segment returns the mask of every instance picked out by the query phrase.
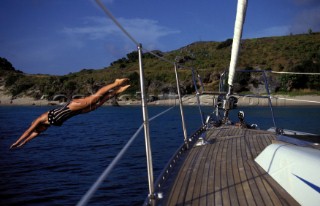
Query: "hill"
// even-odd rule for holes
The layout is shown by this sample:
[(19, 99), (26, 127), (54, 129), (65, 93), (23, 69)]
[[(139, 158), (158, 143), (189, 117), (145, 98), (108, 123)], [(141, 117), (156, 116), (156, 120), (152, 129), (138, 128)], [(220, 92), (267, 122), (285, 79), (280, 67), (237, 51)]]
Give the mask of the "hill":
[[(135, 51), (128, 54), (124, 57), (115, 61), (109, 66), (102, 69), (84, 69), (78, 72), (62, 76), (34, 74), (35, 75), (25, 74), (13, 67), (11, 63), (4, 58), (0, 58), (0, 86), (1, 90), (15, 97), (23, 95), (31, 96), (38, 99), (44, 95), (51, 97), (56, 94), (63, 94), (70, 96), (77, 94), (89, 95), (102, 85), (120, 77), (130, 77), (132, 86), (128, 92), (133, 95), (139, 90), (138, 59), (138, 53)], [(242, 40), (241, 49), (238, 65), (238, 69), (250, 69), (257, 68), (265, 70), (282, 71), (309, 72), (320, 72), (320, 33), (307, 34), (249, 39)], [(180, 66), (179, 73), (181, 81), (182, 94), (189, 94), (195, 91), (191, 78), (191, 73), (190, 69), (183, 69), (193, 67), (200, 75), (207, 90), (216, 90), (221, 72), (225, 71), (229, 65), (232, 41), (230, 38), (222, 42), (196, 42), (176, 50), (167, 52), (153, 51), (155, 53), (173, 62), (177, 60)], [(159, 59), (148, 53), (143, 55), (144, 68), (147, 81), (146, 85), (149, 93), (155, 95), (163, 93), (176, 92), (174, 70), (173, 65)], [(300, 90), (316, 92), (320, 85), (319, 77), (301, 77), (294, 75), (286, 75), (281, 77), (272, 77), (271, 81), (272, 83), (273, 92), (290, 92)], [(259, 85), (261, 80), (255, 76), (240, 76), (236, 83), (238, 91), (247, 92), (252, 92), (252, 88), (248, 84)]]

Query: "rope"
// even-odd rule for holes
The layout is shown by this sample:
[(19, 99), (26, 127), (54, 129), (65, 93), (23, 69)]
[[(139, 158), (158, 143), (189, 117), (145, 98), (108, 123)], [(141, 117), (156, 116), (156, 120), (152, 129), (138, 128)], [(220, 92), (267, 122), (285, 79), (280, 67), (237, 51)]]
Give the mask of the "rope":
[(294, 72), (283, 72), (271, 71), (271, 73), (280, 74), (292, 74), (307, 75), (320, 75), (320, 73), (308, 73)]
[(299, 99), (281, 98), (283, 97), (265, 96), (251, 95), (247, 95), (233, 94), (236, 96), (243, 98), (254, 98), (261, 99), (259, 98), (269, 99), (269, 98), (273, 99), (286, 100), (291, 101), (304, 102), (313, 103), (320, 104), (320, 102), (318, 101), (309, 100)]
[(292, 101), (303, 102), (313, 103), (320, 104), (320, 102), (318, 101), (306, 100), (294, 99), (284, 98), (274, 97), (272, 98), (279, 99)]
[[(138, 135), (142, 129), (143, 128), (143, 124), (141, 124), (141, 125), (134, 134), (129, 140), (126, 144), (120, 151), (117, 155), (96, 181), (81, 199), (78, 203), (77, 206), (83, 206), (87, 205), (87, 204), (92, 197), (96, 191), (107, 177), (116, 165), (121, 159), (125, 153), (131, 145)], [(174, 108), (174, 106), (165, 110), (149, 119), (149, 121), (151, 121), (164, 114)]]

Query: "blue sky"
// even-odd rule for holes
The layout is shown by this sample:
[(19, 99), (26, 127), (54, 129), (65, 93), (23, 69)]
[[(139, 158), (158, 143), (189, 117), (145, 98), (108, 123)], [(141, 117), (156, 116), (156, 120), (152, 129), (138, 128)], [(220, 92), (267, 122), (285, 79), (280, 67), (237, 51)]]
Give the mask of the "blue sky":
[[(30, 74), (56, 74), (61, 75), (79, 71), (83, 69), (101, 69), (117, 59), (124, 57), (128, 53), (135, 50), (136, 46), (122, 34), (118, 28), (109, 20), (94, 0), (0, 0), (0, 56), (9, 60), (15, 68)], [(104, 4), (137, 41), (142, 43), (143, 47), (149, 50), (158, 49), (162, 51), (171, 51), (197, 41), (222, 41), (233, 36), (233, 30), (237, 0), (231, 0), (225, 1), (217, 0), (101, 0)], [(314, 31), (320, 31), (320, 0), (249, 0), (243, 38), (253, 38), (305, 33), (310, 29)]]

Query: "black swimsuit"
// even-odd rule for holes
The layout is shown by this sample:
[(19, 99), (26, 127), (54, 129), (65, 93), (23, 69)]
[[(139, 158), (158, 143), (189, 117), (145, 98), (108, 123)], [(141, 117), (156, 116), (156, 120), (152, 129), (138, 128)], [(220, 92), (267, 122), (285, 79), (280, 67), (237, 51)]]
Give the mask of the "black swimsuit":
[(51, 126), (52, 125), (57, 126), (61, 126), (63, 123), (64, 122), (70, 118), (81, 113), (81, 109), (80, 111), (74, 111), (70, 110), (68, 106), (71, 103), (69, 103), (62, 107), (53, 109), (49, 111), (48, 116), (48, 120)]

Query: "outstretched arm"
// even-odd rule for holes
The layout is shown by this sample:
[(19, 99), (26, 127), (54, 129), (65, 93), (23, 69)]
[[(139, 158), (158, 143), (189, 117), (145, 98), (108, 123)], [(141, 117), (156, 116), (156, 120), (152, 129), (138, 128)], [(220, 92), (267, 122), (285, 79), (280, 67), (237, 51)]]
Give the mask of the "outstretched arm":
[(11, 145), (10, 149), (18, 148), (23, 146), (24, 145), (29, 141), (36, 137), (41, 133), (39, 132), (38, 132), (35, 131), (31, 132), (29, 136), (26, 136), (26, 138), (22, 139), (19, 141), (18, 141), (12, 145)]
[(35, 120), (31, 125), (20, 137), (16, 142), (11, 145), (10, 149), (11, 149), (23, 146), (24, 144), (37, 136), (42, 132), (46, 130), (49, 126), (50, 125), (45, 126), (45, 124), (47, 120), (47, 113), (44, 113)]

